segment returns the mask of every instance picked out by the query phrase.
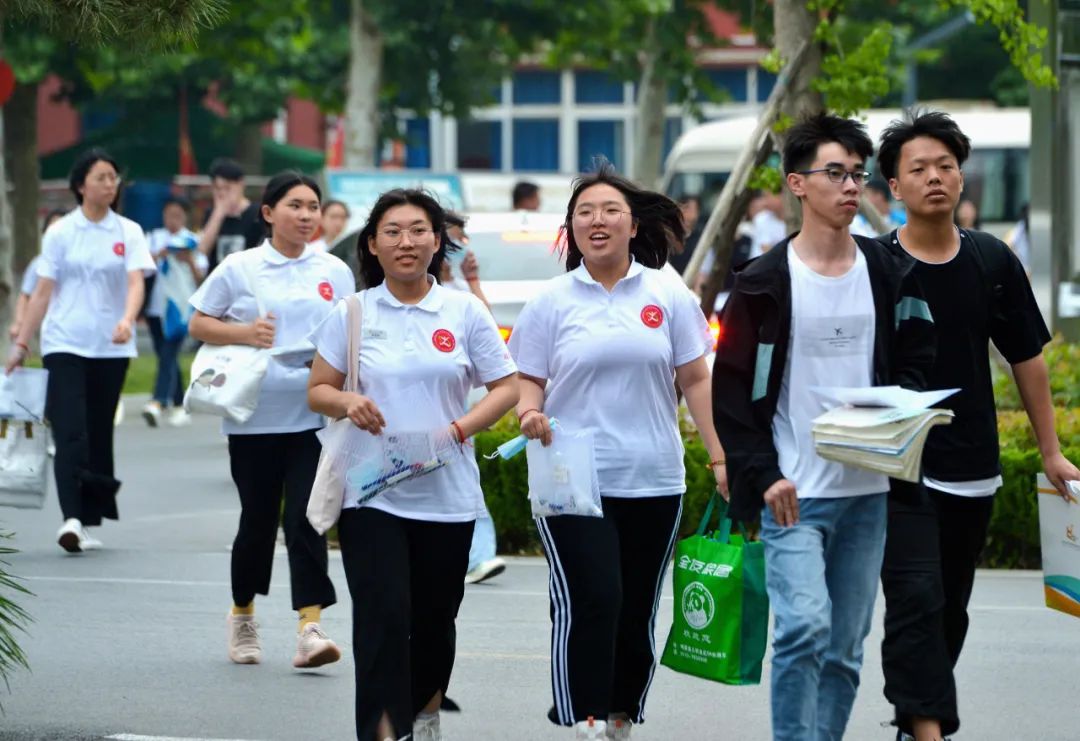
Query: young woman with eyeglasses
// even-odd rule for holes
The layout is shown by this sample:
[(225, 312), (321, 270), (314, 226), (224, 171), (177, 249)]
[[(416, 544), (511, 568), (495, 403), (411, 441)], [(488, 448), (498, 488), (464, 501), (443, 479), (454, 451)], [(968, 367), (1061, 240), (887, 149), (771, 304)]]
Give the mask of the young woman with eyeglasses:
[[(295, 668), (315, 667), (339, 660), (341, 652), (320, 626), (321, 610), (336, 603), (335, 591), (329, 576), (326, 538), (317, 534), (305, 516), (321, 450), (316, 433), (324, 424), (323, 417), (307, 408), (308, 369), (271, 361), (261, 385), (256, 410), (243, 425), (226, 419), (221, 426), (227, 436), (231, 474), (240, 496), (241, 514), (231, 556), (232, 607), (227, 617), (228, 658), (239, 665), (260, 663), (261, 651), (254, 612), (254, 596), (268, 594), (279, 522), (283, 525), (289, 564), (292, 606), (299, 614), (297, 649), (292, 661)], [(319, 223), (321, 192), (316, 182), (299, 172), (285, 171), (267, 182), (259, 212), (271, 235), (259, 247), (227, 255), (189, 300), (196, 311), (188, 324), (191, 336), (214, 345), (244, 344), (262, 348), (295, 346), (332, 311), (336, 302), (355, 291), (355, 278), (344, 262), (307, 244)], [(268, 313), (260, 316), (255, 290)]]
[(550, 417), (556, 417), (565, 430), (593, 430), (603, 518), (567, 515), (536, 519), (550, 567), (552, 686), (555, 703), (548, 716), (556, 724), (575, 727), (578, 738), (628, 737), (631, 725), (644, 722), (644, 705), (657, 660), (653, 636), (661, 584), (674, 547), (686, 485), (675, 386), (679, 385), (710, 456), (717, 486), (727, 496), (723, 452), (712, 424), (710, 374), (704, 357), (712, 345), (707, 324), (695, 297), (678, 278), (661, 271), (670, 250), (682, 242), (685, 230), (678, 205), (666, 196), (642, 189), (616, 174), (606, 162), (597, 172), (577, 179), (566, 213), (567, 275), (553, 279), (545, 292), (528, 303), (514, 326), (509, 345), (523, 379), (517, 411), (524, 435), (551, 444)]
[[(435, 280), (447, 252), (446, 213), (429, 194), (416, 190), (392, 190), (380, 196), (359, 236), (362, 319), (359, 359), (348, 357), (347, 307), (343, 302), (310, 337), (317, 349), (309, 386), (310, 408), (333, 418), (349, 418), (360, 428), (375, 435), (398, 431), (434, 431), (457, 448), (505, 414), (518, 400), (517, 372), (490, 312), (474, 295), (441, 287)], [(353, 603), (353, 647), (356, 677), (356, 734), (361, 741), (410, 738), (416, 741), (439, 739), (439, 708), (448, 686), (455, 650), (455, 620), (462, 597), (474, 522), (484, 508), (478, 468), (472, 453), (456, 456), (448, 466), (397, 485), (362, 505), (347, 494), (338, 527), (345, 570)], [(359, 362), (359, 394), (342, 391), (349, 363)], [(466, 400), (471, 387), (486, 386), (488, 394), (466, 412)]]
[(102, 548), (101, 542), (87, 533), (85, 527), (101, 525), (103, 518), (118, 520), (116, 496), (121, 483), (114, 476), (113, 419), (130, 359), (137, 355), (133, 325), (144, 298), (144, 277), (156, 270), (141, 227), (113, 211), (119, 196), (121, 180), (117, 163), (106, 151), (94, 148), (79, 157), (70, 173), (69, 186), (80, 206), (58, 220), (46, 231), (37, 268), (38, 279), (13, 343), (6, 370), (10, 372), (26, 360), (29, 343), (41, 325), (41, 349), (44, 366), (49, 370), (46, 415), (50, 421), (56, 447), (54, 466), (58, 497), (64, 521), (57, 535), (60, 546), (70, 553)]

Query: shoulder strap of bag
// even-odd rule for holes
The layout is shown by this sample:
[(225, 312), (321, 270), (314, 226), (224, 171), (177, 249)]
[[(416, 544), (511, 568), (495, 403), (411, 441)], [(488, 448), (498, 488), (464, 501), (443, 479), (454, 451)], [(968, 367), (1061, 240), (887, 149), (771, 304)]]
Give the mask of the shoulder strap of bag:
[(992, 315), (998, 308), (998, 301), (1002, 292), (1002, 282), (1000, 277), (1006, 268), (1006, 262), (997, 240), (975, 231), (963, 229), (962, 233), (968, 238), (973, 248), (972, 252), (983, 276), (983, 283), (986, 288), (989, 308)]
[(357, 294), (351, 294), (345, 298), (347, 311), (347, 353), (348, 363), (344, 391), (357, 392), (359, 387), (359, 356), (361, 336), (362, 315), (363, 311), (361, 302)]

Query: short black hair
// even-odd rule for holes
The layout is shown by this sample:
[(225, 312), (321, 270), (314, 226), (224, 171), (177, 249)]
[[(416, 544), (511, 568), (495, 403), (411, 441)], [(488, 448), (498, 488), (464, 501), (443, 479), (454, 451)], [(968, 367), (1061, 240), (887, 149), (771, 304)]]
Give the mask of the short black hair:
[(346, 203), (340, 200), (334, 199), (329, 199), (322, 204), (323, 213), (333, 206), (340, 206), (345, 212), (347, 218), (352, 215)]
[(816, 158), (818, 149), (821, 145), (835, 142), (844, 147), (847, 152), (860, 156), (865, 163), (873, 154), (873, 143), (867, 133), (864, 125), (855, 120), (824, 113), (820, 113), (808, 117), (792, 126), (786, 133), (783, 147), (782, 160), (785, 175), (809, 168)]
[(268, 233), (272, 233), (272, 227), (262, 215), (262, 206), (267, 206), (273, 209), (288, 193), (293, 188), (299, 186), (307, 186), (313, 190), (317, 199), (321, 200), (321, 190), (314, 179), (296, 170), (286, 170), (275, 175), (269, 180), (264, 190), (259, 209), (260, 220), (266, 225)]
[(529, 181), (519, 181), (514, 186), (512, 192), (512, 204), (515, 209), (522, 201), (537, 196), (540, 190), (539, 185)]
[(209, 170), (209, 175), (211, 180), (219, 178), (232, 182), (238, 182), (244, 179), (245, 175), (243, 168), (238, 162), (230, 158), (217, 158), (212, 161)]
[(187, 214), (190, 210), (190, 202), (186, 199), (180, 196), (173, 195), (166, 198), (162, 205), (162, 212), (170, 205), (175, 205), (181, 208)]
[(891, 122), (882, 133), (878, 155), (878, 164), (881, 175), (887, 179), (895, 179), (903, 145), (918, 137), (927, 137), (935, 139), (944, 144), (955, 157), (959, 166), (964, 164), (971, 151), (970, 140), (949, 115), (938, 111), (927, 111), (913, 108), (906, 111), (901, 119)]
[[(84, 186), (86, 178), (91, 168), (99, 161), (104, 161), (110, 164), (119, 176), (120, 170), (117, 162), (105, 149), (98, 147), (94, 147), (82, 153), (76, 160), (69, 175), (69, 188), (79, 205), (83, 204), (83, 196), (79, 189)], [(119, 199), (120, 190), (118, 186), (116, 200)]]
[(391, 208), (407, 205), (415, 206), (424, 211), (431, 223), (433, 232), (440, 237), (440, 246), (433, 256), (427, 272), (438, 280), (446, 255), (451, 252), (457, 252), (461, 248), (451, 241), (446, 233), (447, 219), (447, 212), (432, 194), (420, 189), (393, 189), (382, 194), (371, 209), (366, 223), (359, 233), (357, 247), (360, 278), (364, 288), (372, 288), (382, 283), (385, 279), (385, 274), (376, 256), (372, 254), (368, 246), (369, 240), (375, 238), (380, 221)]

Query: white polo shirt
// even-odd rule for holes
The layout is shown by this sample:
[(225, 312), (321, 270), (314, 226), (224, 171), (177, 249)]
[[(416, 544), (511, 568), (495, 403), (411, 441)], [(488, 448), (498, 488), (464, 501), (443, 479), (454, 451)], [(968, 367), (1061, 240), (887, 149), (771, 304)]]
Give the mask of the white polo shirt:
[[(434, 283), (420, 304), (406, 305), (397, 300), (383, 284), (359, 293), (363, 309), (359, 375), (360, 391), (378, 406), (390, 431), (423, 431), (444, 429), (464, 414), (469, 390), (516, 373), (516, 369), (489, 310), (474, 295), (448, 290)], [(405, 518), (442, 522), (461, 522), (474, 520), (485, 510), (475, 456), (465, 455), (439, 470), (388, 489), (365, 505)], [(347, 373), (347, 307), (344, 301), (309, 337), (327, 363), (342, 373)]]
[(546, 290), (527, 304), (516, 322), (508, 345), (521, 373), (547, 380), (543, 412), (570, 430), (593, 430), (596, 442), (596, 458), (601, 495), (626, 498), (681, 494), (686, 490), (682, 442), (677, 421), (677, 403), (674, 384), (674, 368), (704, 356), (713, 342), (696, 298), (679, 279), (660, 270), (646, 268), (635, 261), (610, 293), (590, 276), (584, 265), (552, 280)]
[(136, 223), (110, 210), (100, 222), (91, 222), (79, 207), (51, 225), (43, 237), (42, 252), (37, 265), (37, 276), (52, 279), (55, 283), (41, 330), (42, 355), (54, 353), (70, 353), (89, 358), (132, 358), (137, 356), (134, 326), (128, 343), (112, 343), (112, 331), (123, 317), (128, 291), (128, 272), (137, 270), (149, 277), (156, 269), (141, 227)]
[[(248, 270), (254, 272), (259, 293), (266, 310), (275, 316), (274, 347), (292, 346), (304, 341), (309, 333), (327, 317), (341, 298), (356, 291), (355, 280), (351, 270), (338, 258), (306, 248), (298, 258), (287, 258), (267, 241), (258, 247), (228, 255), (209, 276), (192, 297), (190, 303), (200, 312), (227, 322), (252, 323), (258, 314), (255, 298), (247, 279)], [(225, 418), (222, 429), (225, 434), (265, 434), (295, 432), (320, 428), (324, 425), (323, 417), (309, 409), (307, 395), (308, 368), (289, 368), (271, 359), (261, 386), (255, 413), (242, 425)]]

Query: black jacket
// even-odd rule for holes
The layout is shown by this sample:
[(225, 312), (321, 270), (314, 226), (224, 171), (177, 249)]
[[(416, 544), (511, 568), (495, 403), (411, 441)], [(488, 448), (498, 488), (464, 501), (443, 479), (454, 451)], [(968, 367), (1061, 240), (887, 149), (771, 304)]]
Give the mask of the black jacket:
[[(760, 517), (764, 492), (782, 476), (773, 439), (772, 426), (788, 355), (791, 325), (791, 288), (788, 255), (790, 237), (738, 270), (734, 288), (720, 318), (722, 330), (713, 369), (713, 410), (715, 426), (724, 448), (731, 493), (730, 515), (736, 520), (753, 521)], [(876, 313), (873, 359), (873, 385), (896, 385), (923, 390), (935, 356), (935, 337), (929, 309), (911, 272), (915, 260), (888, 251), (870, 238), (854, 237), (860, 250), (865, 254)]]

